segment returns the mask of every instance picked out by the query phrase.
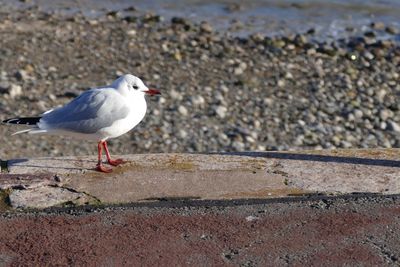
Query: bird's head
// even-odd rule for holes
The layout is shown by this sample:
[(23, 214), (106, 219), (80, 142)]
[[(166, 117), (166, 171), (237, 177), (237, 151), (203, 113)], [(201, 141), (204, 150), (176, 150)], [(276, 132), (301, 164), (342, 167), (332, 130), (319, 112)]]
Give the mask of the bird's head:
[(150, 89), (145, 85), (141, 79), (133, 75), (129, 74), (125, 74), (113, 82), (111, 86), (119, 91), (123, 94), (130, 95), (159, 95), (161, 91), (154, 89)]

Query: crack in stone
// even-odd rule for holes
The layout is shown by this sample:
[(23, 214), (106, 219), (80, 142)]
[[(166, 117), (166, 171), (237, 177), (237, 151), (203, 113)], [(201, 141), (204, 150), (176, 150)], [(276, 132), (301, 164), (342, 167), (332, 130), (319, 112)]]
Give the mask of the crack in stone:
[(9, 172), (8, 167), (8, 161), (4, 161), (0, 159), (0, 172), (3, 173), (7, 173)]
[(69, 191), (73, 193), (82, 194), (83, 194), (89, 197), (90, 198), (94, 199), (96, 203), (94, 204), (100, 204), (102, 203), (100, 199), (99, 198), (88, 193), (84, 191), (78, 191), (75, 189), (71, 187), (68, 187), (64, 185), (50, 185), (48, 186), (55, 187), (56, 187), (64, 189)]
[(91, 204), (92, 205), (97, 205), (101, 203), (99, 199), (84, 192), (79, 192), (75, 189), (64, 186), (51, 184), (48, 185), (37, 187), (30, 189), (16, 190), (12, 190), (9, 196), (11, 207), (16, 208), (32, 208), (39, 209), (51, 207), (70, 205), (78, 206), (83, 205)]

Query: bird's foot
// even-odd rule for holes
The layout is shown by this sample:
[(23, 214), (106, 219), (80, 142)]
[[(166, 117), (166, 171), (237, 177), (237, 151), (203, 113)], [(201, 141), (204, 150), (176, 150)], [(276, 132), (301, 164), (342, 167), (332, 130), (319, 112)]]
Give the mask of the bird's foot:
[(114, 160), (110, 159), (109, 158), (108, 163), (113, 166), (117, 166), (124, 163), (126, 162), (122, 159), (118, 159)]
[(107, 173), (111, 173), (112, 171), (112, 169), (110, 168), (105, 167), (103, 164), (97, 164), (96, 167), (96, 171)]

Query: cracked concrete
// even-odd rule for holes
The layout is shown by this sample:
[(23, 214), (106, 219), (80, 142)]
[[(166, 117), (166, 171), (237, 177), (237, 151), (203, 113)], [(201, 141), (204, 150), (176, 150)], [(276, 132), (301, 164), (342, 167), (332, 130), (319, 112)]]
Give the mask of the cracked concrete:
[(96, 200), (86, 194), (67, 189), (62, 187), (50, 186), (45, 186), (37, 187), (30, 189), (22, 189), (12, 190), (9, 195), (9, 199), (10, 203), (13, 208), (44, 208), (63, 205), (64, 204), (72, 204), (77, 205), (92, 204), (96, 203)]

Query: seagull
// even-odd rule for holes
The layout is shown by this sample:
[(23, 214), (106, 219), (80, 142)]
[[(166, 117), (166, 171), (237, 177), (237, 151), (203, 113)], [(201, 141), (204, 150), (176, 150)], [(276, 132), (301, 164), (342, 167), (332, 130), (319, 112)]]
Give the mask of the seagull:
[(4, 120), (3, 123), (10, 124), (29, 125), (31, 128), (16, 132), (13, 135), (22, 133), (62, 135), (69, 136), (80, 139), (93, 140), (98, 142), (98, 162), (96, 166), (97, 171), (109, 173), (113, 170), (103, 165), (102, 158), (102, 148), (104, 148), (108, 163), (113, 166), (117, 166), (125, 162), (121, 159), (112, 160), (107, 145), (107, 139), (118, 137), (128, 132), (141, 122), (145, 115), (147, 108), (145, 95), (159, 95), (161, 92), (155, 89), (150, 89), (144, 84), (140, 78), (130, 74), (126, 74), (115, 80), (111, 85), (88, 90), (84, 92), (70, 102), (63, 106), (49, 110), (37, 117), (24, 117), (8, 119)]

